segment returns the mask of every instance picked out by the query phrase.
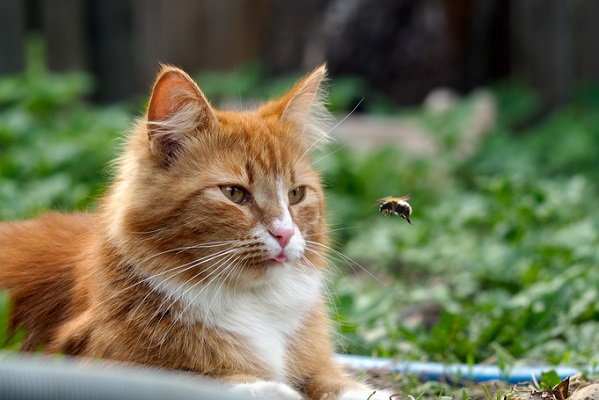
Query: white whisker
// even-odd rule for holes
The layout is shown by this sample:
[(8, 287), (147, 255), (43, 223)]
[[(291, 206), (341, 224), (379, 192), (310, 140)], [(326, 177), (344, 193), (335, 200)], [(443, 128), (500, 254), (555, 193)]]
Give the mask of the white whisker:
[(350, 144), (346, 144), (342, 146), (341, 146), (321, 157), (314, 161), (313, 160), (313, 164), (316, 164), (321, 161), (332, 155), (341, 150), (345, 148), (350, 146)]
[(330, 252), (330, 256), (334, 257), (336, 256), (341, 261), (343, 261), (355, 271), (354, 266), (358, 267), (369, 275), (379, 283), (383, 286), (387, 285), (379, 279), (364, 267), (360, 264), (348, 256), (333, 248), (327, 245), (322, 244), (317, 242), (306, 240), (306, 244), (314, 246), (319, 246), (325, 249)]
[[(104, 299), (100, 302), (95, 304), (91, 309), (92, 310), (96, 308), (110, 300), (115, 298), (121, 295), (125, 292), (137, 286), (138, 286), (158, 277), (178, 269), (187, 267), (191, 264), (196, 263), (205, 258), (212, 257), (224, 252), (228, 251), (228, 248), (219, 252), (205, 256), (202, 258), (195, 260), (189, 262), (166, 270), (146, 277), (142, 279), (136, 280), (136, 282), (114, 293), (110, 296)], [(185, 270), (195, 267), (192, 266)], [(147, 298), (148, 293), (145, 298)]]
[(364, 100), (364, 98), (363, 96), (360, 100), (348, 114), (330, 129), (329, 130), (327, 133), (327, 135), (329, 134), (345, 121), (346, 119), (354, 113)]
[[(219, 297), (218, 295), (227, 279), (230, 278), (231, 274), (235, 271), (236, 267), (237, 259), (234, 259), (227, 267), (224, 271), (226, 272), (226, 276), (222, 279), (221, 280), (220, 284), (216, 290), (216, 291), (213, 296), (211, 303), (207, 306), (206, 310), (209, 312), (211, 310), (215, 300)], [(202, 293), (200, 292), (194, 297), (193, 301)], [(217, 276), (216, 275), (215, 280), (219, 277)]]
[[(153, 332), (156, 331), (165, 315), (165, 311), (169, 311), (175, 303), (181, 299), (185, 294), (185, 293), (209, 278), (215, 271), (213, 270), (208, 275), (198, 282), (195, 283), (182, 293), (178, 295), (175, 299), (170, 298), (166, 293), (159, 292), (161, 296), (165, 296), (163, 300), (155, 309), (155, 315), (160, 315)], [(228, 256), (238, 249), (228, 249), (222, 251), (217, 255), (206, 256), (204, 261), (195, 260), (197, 261), (191, 267), (196, 267), (216, 258)], [(152, 293), (158, 291), (158, 289), (152, 289), (147, 293), (138, 306), (139, 307), (143, 305), (146, 298)], [(196, 274), (178, 286), (180, 287), (197, 278), (199, 273)], [(162, 281), (156, 286), (160, 286), (165, 282), (183, 271), (180, 271)], [(151, 320), (148, 320), (142, 331), (145, 331), (151, 322)], [(171, 303), (164, 311), (164, 306), (170, 299)], [(163, 272), (171, 272), (176, 268), (172, 268)], [(220, 263), (216, 270), (218, 270), (222, 264), (222, 261)]]
[[(209, 281), (204, 284), (202, 288), (184, 307), (175, 318), (173, 322), (163, 334), (163, 338), (166, 338), (173, 327), (178, 323), (182, 321), (187, 310), (194, 304), (196, 299), (217, 279), (224, 273), (230, 273), (230, 264), (227, 263), (236, 255), (234, 253), (229, 255), (226, 259), (219, 262), (218, 266), (214, 269), (205, 277), (192, 285), (174, 299), (169, 307), (170, 309), (174, 303), (182, 299), (182, 298), (186, 293), (204, 283), (210, 277)], [(162, 319), (162, 315), (155, 327), (155, 332), (158, 327)], [(223, 279), (217, 291), (218, 292), (226, 279)], [(160, 346), (165, 339), (159, 340)], [(211, 307), (209, 306), (206, 310), (207, 310)]]
[(320, 141), (325, 140), (329, 140), (331, 139), (329, 135), (331, 132), (344, 122), (347, 118), (353, 114), (363, 101), (364, 99), (363, 97), (347, 115), (331, 128), (322, 136), (320, 137), (305, 150), (295, 163), (296, 164), (300, 162)]
[(173, 253), (178, 254), (182, 252), (187, 250), (207, 248), (220, 247), (233, 243), (237, 243), (239, 241), (231, 240), (232, 241), (214, 242), (202, 243), (202, 244), (187, 246), (175, 248), (163, 251), (147, 257), (141, 261), (142, 264), (152, 259), (164, 254)]
[[(145, 278), (137, 283), (135, 285), (152, 280), (170, 272), (176, 272), (173, 274), (166, 277), (153, 286), (159, 287), (176, 276), (189, 270), (211, 261), (217, 258), (225, 256), (235, 251), (237, 249), (225, 249), (213, 254), (208, 255), (187, 263), (169, 269)], [(141, 300), (136, 309), (142, 306), (147, 298), (153, 291), (148, 291), (143, 299)], [(166, 300), (165, 299), (156, 309), (159, 313)], [(196, 278), (195, 275), (183, 283), (183, 285)]]
[(304, 234), (303, 236), (304, 238), (311, 237), (319, 235), (324, 235), (335, 232), (343, 230), (351, 229), (351, 227), (342, 227), (338, 228), (315, 233), (311, 234)]
[[(209, 278), (211, 278), (205, 285), (202, 291), (219, 275), (223, 272), (217, 272), (226, 265), (226, 261), (232, 257), (229, 253), (227, 260), (220, 261), (216, 268), (215, 268), (206, 276), (193, 284), (182, 293), (178, 295), (174, 299), (168, 296), (167, 295), (161, 305), (166, 304), (164, 303), (170, 299), (171, 303), (167, 308), (167, 310), (171, 310), (174, 304), (182, 299), (183, 296), (189, 291), (200, 285)], [(186, 311), (191, 304), (193, 304), (193, 299), (181, 310), (177, 316), (171, 313), (172, 322), (162, 334), (160, 339), (156, 342), (159, 348), (159, 352), (163, 344), (167, 339), (170, 332), (178, 323), (182, 321)], [(156, 315), (160, 315), (158, 320), (155, 325), (152, 335), (159, 331), (159, 327), (165, 315), (165, 312), (160, 312), (161, 306), (156, 309)], [(150, 320), (144, 328), (144, 330), (148, 327)], [(196, 274), (192, 279), (197, 277), (200, 274)], [(211, 276), (217, 273), (215, 277)], [(179, 287), (183, 287), (182, 283)]]
[[(219, 266), (216, 270), (217, 270), (224, 266), (225, 268), (217, 274), (205, 284), (203, 288), (191, 299), (181, 312), (181, 317), (185, 312), (206, 289), (208, 287), (219, 277), (225, 272), (227, 271), (228, 264), (225, 263), (229, 262), (236, 254), (231, 254), (227, 259), (223, 260)], [(203, 280), (198, 283), (202, 283)]]

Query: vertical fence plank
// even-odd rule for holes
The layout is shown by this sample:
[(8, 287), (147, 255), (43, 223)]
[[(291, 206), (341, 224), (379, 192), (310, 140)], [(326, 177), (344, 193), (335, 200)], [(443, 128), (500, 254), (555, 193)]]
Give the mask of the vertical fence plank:
[(578, 53), (578, 59), (580, 66), (578, 73), (583, 82), (588, 82), (599, 83), (599, 1), (593, 0), (580, 1), (577, 10), (577, 21), (579, 21), (580, 36), (577, 49)]
[(84, 70), (89, 68), (89, 43), (87, 13), (87, 2), (83, 0), (41, 0), (41, 23), (47, 50), (47, 60), (48, 68), (53, 71)]
[(510, 4), (512, 9), (511, 20), (511, 40), (513, 71), (527, 80), (540, 92), (551, 108), (564, 101), (569, 97), (574, 81), (574, 60), (573, 34), (572, 2), (560, 0), (513, 0)]
[(0, 34), (0, 73), (14, 73), (22, 71), (25, 67), (25, 9), (24, 0), (2, 0), (0, 3), (0, 25), (2, 28), (2, 34)]
[(128, 97), (140, 90), (145, 89), (136, 86), (136, 68), (132, 36), (131, 19), (132, 6), (130, 0), (93, 0), (91, 4), (92, 17), (92, 41), (91, 68), (97, 80), (97, 90), (94, 98), (102, 102), (120, 100)]

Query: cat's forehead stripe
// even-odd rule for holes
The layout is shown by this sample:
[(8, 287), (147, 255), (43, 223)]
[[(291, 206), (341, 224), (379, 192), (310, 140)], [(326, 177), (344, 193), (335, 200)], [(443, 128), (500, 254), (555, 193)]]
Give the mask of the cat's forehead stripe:
[(288, 176), (290, 168), (292, 164), (290, 158), (291, 154), (286, 148), (286, 144), (272, 140), (262, 140), (248, 147), (247, 161), (246, 164), (247, 172), (250, 177), (250, 181), (255, 181), (257, 174), (264, 175), (272, 175), (270, 176), (281, 175)]

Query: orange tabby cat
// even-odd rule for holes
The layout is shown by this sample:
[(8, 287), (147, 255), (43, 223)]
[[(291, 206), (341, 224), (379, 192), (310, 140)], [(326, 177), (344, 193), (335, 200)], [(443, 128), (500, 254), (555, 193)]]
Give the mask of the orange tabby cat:
[[(311, 166), (306, 154), (327, 136), (318, 118), (324, 113), (321, 85), (326, 73), (324, 65), (303, 79), (287, 94), (250, 112), (216, 111), (188, 75), (174, 67), (164, 67), (155, 83), (146, 116), (134, 129), (117, 164), (117, 174), (96, 213), (67, 215), (52, 213), (31, 221), (0, 224), (0, 286), (8, 288), (15, 302), (12, 323), (27, 329), (23, 350), (33, 350), (43, 345), (46, 351), (116, 360), (191, 371), (221, 380), (231, 391), (257, 399), (368, 399), (373, 390), (346, 377), (334, 363), (329, 335), (329, 326), (321, 294), (327, 242), (322, 191), (318, 175)], [(371, 399), (387, 399), (391, 394), (380, 390)]]

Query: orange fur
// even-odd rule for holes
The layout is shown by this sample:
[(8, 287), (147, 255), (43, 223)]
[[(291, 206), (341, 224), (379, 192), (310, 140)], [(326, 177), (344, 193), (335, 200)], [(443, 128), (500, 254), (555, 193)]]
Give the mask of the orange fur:
[[(67, 215), (52, 213), (31, 221), (0, 224), (0, 285), (8, 289), (14, 301), (13, 327), (23, 325), (28, 333), (22, 349), (31, 351), (43, 345), (46, 351), (109, 359), (192, 371), (233, 383), (280, 380), (312, 399), (336, 398), (349, 389), (363, 387), (345, 377), (333, 361), (326, 314), (319, 294), (309, 301), (311, 307), (298, 313), (298, 324), (276, 338), (282, 338), (284, 353), (279, 373), (255, 353), (250, 330), (244, 337), (244, 327), (223, 329), (218, 319), (209, 315), (211, 305), (192, 303), (210, 284), (215, 296), (248, 296), (250, 300), (283, 273), (295, 274), (309, 285), (325, 266), (324, 249), (327, 244), (323, 195), (318, 175), (311, 166), (305, 152), (326, 137), (318, 116), (323, 114), (321, 86), (326, 72), (324, 66), (314, 71), (284, 96), (250, 112), (215, 111), (192, 80), (183, 71), (167, 66), (158, 75), (146, 117), (136, 124), (117, 163), (117, 175), (95, 213)], [(311, 241), (300, 257), (287, 248), (279, 250), (283, 256), (298, 259), (283, 266), (273, 260), (277, 229), (289, 229), (289, 219), (298, 230), (295, 247), (302, 248), (298, 234)], [(281, 194), (300, 186), (306, 188), (305, 198), (296, 204), (282, 205)], [(248, 202), (237, 204), (226, 198), (226, 188), (233, 186), (246, 189)], [(285, 299), (257, 298), (275, 309), (285, 306)], [(186, 287), (197, 296), (184, 303)]]

